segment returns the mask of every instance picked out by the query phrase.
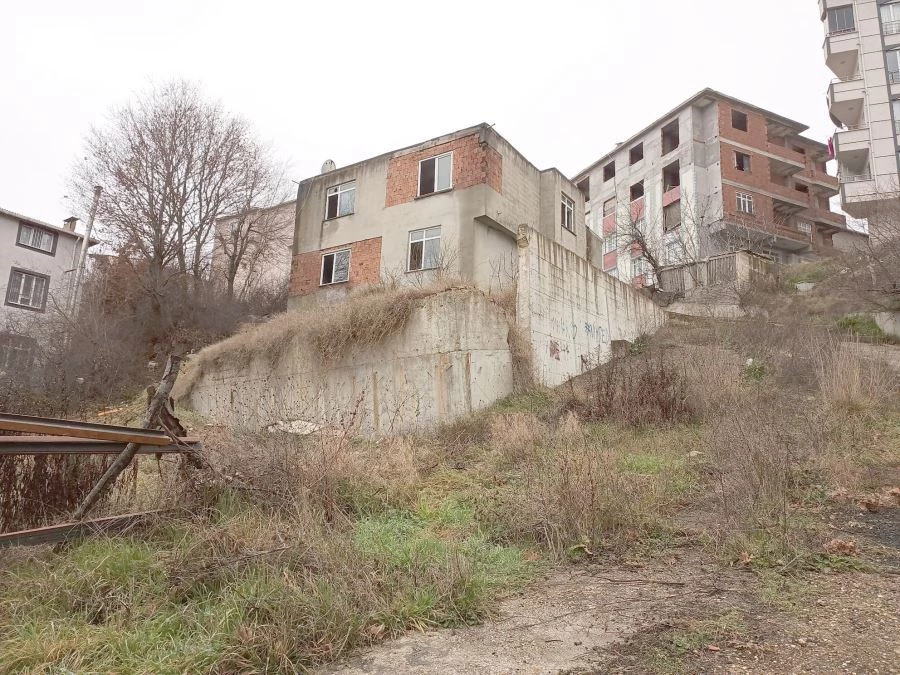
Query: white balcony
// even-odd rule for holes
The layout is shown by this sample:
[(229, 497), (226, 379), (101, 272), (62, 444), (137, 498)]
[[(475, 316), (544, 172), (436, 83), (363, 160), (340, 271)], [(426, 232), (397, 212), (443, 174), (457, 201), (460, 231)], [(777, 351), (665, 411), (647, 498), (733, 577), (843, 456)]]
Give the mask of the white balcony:
[(852, 78), (859, 68), (859, 35), (856, 29), (839, 31), (827, 34), (823, 46), (826, 65), (839, 79), (847, 79)]
[(827, 96), (830, 116), (833, 122), (838, 126), (858, 126), (862, 121), (865, 92), (862, 79), (845, 81), (835, 79), (828, 88)]

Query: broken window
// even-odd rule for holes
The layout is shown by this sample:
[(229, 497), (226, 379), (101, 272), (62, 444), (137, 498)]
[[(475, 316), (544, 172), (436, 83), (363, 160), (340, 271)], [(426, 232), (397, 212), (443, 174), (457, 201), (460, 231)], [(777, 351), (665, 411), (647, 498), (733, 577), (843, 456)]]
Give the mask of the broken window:
[(664, 230), (669, 231), (679, 227), (681, 223), (681, 205), (680, 201), (677, 201), (663, 208), (664, 221)]
[(855, 31), (854, 17), (852, 4), (847, 6), (832, 8), (827, 10), (828, 20), (828, 29), (829, 35)]
[(31, 367), (34, 361), (36, 350), (36, 341), (32, 338), (3, 332), (0, 336), (0, 371), (11, 372), (25, 370)]
[(644, 182), (640, 181), (630, 186), (630, 198), (632, 202), (643, 197), (644, 195)]
[(732, 110), (732, 128), (746, 132), (748, 129), (748, 118), (747, 114), (736, 110)]
[(629, 156), (630, 166), (635, 164), (643, 159), (644, 155), (643, 143), (639, 143), (630, 149)]
[(610, 180), (614, 178), (616, 174), (615, 164), (614, 160), (603, 167), (603, 181), (605, 182)]
[(664, 192), (668, 192), (672, 188), (680, 186), (680, 163), (677, 161), (670, 164), (663, 169), (663, 180)]
[(439, 266), (441, 229), (439, 225), (438, 227), (416, 230), (409, 233), (408, 271), (419, 271), (437, 268)]
[(680, 145), (679, 128), (679, 123), (677, 119), (662, 128), (662, 154), (664, 155), (677, 149)]
[(339, 185), (328, 188), (326, 194), (326, 219), (330, 219), (352, 214), (355, 207), (355, 192), (356, 190), (355, 181), (350, 181)]
[(320, 285), (327, 285), (349, 281), (350, 249), (337, 251), (323, 255), (322, 262), (321, 280)]
[(740, 152), (734, 152), (735, 160), (735, 168), (739, 171), (746, 172), (750, 172), (751, 164), (751, 160), (750, 155)]
[(747, 214), (753, 214), (753, 199), (752, 195), (738, 192), (736, 195), (736, 206), (738, 211)]
[(419, 197), (450, 189), (452, 184), (452, 152), (419, 161)]
[(44, 311), (49, 283), (49, 276), (38, 274), (12, 268), (7, 288), (6, 303), (20, 307)]
[(575, 208), (575, 202), (564, 193), (561, 193), (561, 223), (563, 227), (572, 232), (575, 230), (575, 222), (574, 218)]

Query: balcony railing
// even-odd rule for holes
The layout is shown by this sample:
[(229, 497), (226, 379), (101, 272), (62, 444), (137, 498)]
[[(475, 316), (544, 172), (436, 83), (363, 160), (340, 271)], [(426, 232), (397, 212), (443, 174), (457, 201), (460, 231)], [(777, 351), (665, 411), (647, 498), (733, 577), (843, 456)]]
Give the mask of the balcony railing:
[(900, 21), (889, 21), (883, 23), (883, 33), (886, 35), (890, 35), (900, 33)]
[(840, 35), (849, 34), (857, 31), (855, 25), (850, 27), (838, 29), (830, 30), (826, 33), (826, 37), (830, 37)]
[(856, 174), (845, 172), (839, 172), (838, 178), (841, 183), (851, 183), (872, 180), (871, 172), (866, 171), (865, 173)]

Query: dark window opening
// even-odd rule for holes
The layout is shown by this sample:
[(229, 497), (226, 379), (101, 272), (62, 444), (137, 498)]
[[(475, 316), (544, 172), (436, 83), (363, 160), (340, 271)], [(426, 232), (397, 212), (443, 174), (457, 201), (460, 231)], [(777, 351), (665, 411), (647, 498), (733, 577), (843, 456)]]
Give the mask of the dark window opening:
[(419, 161), (419, 197), (450, 189), (452, 185), (452, 152)]
[(673, 151), (679, 147), (680, 143), (679, 128), (679, 123), (677, 119), (662, 128), (662, 151), (663, 155)]
[(750, 155), (740, 152), (734, 152), (735, 158), (735, 168), (739, 171), (746, 172), (750, 172), (751, 168), (751, 159)]
[(581, 192), (584, 198), (586, 206), (590, 201), (590, 183), (589, 178), (584, 178), (577, 186)]
[(629, 159), (631, 166), (642, 160), (644, 156), (643, 143), (639, 143), (630, 149), (629, 155)]
[(804, 155), (806, 154), (806, 150), (804, 147), (795, 145), (792, 149), (799, 154)]
[(612, 198), (607, 200), (603, 204), (603, 215), (604, 217), (615, 213), (616, 207), (616, 198)]
[(808, 194), (809, 190), (808, 186), (799, 183), (794, 185), (795, 190), (804, 194)]
[(616, 174), (615, 162), (613, 161), (603, 167), (603, 178), (604, 182), (608, 181), (614, 178)]
[(631, 201), (634, 201), (643, 197), (644, 197), (644, 181), (640, 181), (634, 184), (630, 188), (630, 197)]
[(668, 192), (672, 188), (680, 186), (680, 163), (677, 161), (670, 164), (663, 169), (663, 180), (664, 192)]
[(736, 110), (732, 110), (732, 128), (742, 131), (748, 131), (748, 118), (747, 114)]
[(327, 285), (337, 283), (345, 282), (349, 280), (350, 249), (338, 251), (324, 255), (322, 259), (322, 269), (320, 285)]

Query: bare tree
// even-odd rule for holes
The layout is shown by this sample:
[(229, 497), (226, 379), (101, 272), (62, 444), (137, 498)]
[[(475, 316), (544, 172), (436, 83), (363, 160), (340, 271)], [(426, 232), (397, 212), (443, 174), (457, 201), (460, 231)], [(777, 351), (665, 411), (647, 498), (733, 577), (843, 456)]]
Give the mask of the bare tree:
[(156, 318), (161, 318), (161, 307), (166, 288), (175, 280), (188, 287), (207, 275), (216, 219), (224, 214), (245, 211), (268, 193), (260, 187), (272, 183), (273, 169), (268, 150), (258, 141), (247, 122), (226, 112), (219, 103), (205, 100), (196, 86), (179, 80), (151, 90), (131, 103), (112, 112), (107, 126), (92, 129), (87, 139), (85, 156), (75, 169), (73, 180), (76, 195), (87, 195), (91, 185), (101, 185), (104, 191), (97, 217), (108, 240), (138, 268)]

